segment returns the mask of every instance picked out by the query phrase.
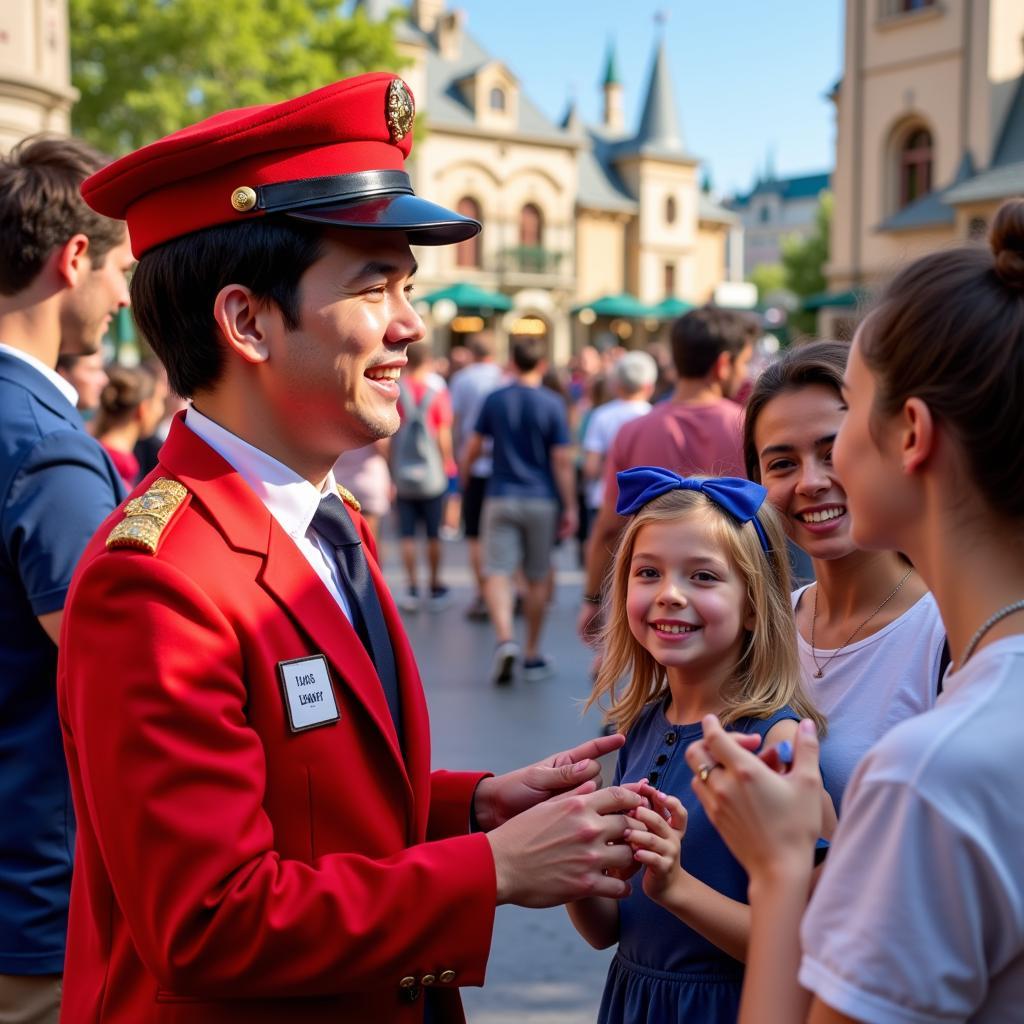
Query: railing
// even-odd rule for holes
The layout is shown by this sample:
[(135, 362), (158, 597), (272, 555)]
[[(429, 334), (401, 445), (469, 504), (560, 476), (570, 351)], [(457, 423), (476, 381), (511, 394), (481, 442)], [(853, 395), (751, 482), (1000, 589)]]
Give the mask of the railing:
[(499, 272), (505, 272), (533, 274), (553, 274), (558, 272), (561, 264), (566, 255), (565, 253), (551, 251), (538, 246), (518, 246), (497, 253), (497, 268)]

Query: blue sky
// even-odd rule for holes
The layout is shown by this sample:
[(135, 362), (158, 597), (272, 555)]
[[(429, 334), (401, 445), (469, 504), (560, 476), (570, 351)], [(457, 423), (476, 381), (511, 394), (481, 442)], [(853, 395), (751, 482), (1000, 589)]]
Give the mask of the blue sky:
[(469, 32), (517, 75), (528, 96), (553, 120), (561, 117), (572, 95), (586, 121), (600, 118), (600, 87), (608, 41), (614, 40), (619, 74), (624, 86), (627, 125), (636, 127), (657, 31), (655, 16), (660, 10), (669, 12), (664, 28), (686, 148), (709, 165), (716, 192), (746, 191), (771, 150), (779, 175), (829, 170), (834, 160), (834, 112), (825, 95), (842, 72), (842, 0), (660, 0), (461, 0), (449, 0), (448, 6), (465, 10)]

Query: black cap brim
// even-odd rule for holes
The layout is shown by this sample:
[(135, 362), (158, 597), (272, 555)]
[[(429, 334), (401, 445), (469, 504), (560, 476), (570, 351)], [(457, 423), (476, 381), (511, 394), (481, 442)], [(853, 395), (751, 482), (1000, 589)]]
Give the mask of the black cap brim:
[(441, 245), (461, 242), (478, 235), (482, 226), (479, 222), (412, 194), (379, 196), (362, 202), (326, 207), (317, 207), (286, 211), (289, 217), (340, 227), (376, 230), (405, 231), (410, 244), (423, 245)]

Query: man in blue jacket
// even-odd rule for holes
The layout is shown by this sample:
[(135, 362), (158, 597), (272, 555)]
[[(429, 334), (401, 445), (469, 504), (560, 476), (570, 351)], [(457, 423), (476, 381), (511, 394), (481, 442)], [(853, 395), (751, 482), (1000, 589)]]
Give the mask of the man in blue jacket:
[(54, 371), (59, 353), (85, 354), (97, 351), (112, 316), (129, 301), (125, 273), (133, 261), (125, 226), (91, 211), (78, 195), (81, 181), (105, 163), (96, 152), (74, 139), (42, 136), (27, 140), (0, 161), (0, 1021), (56, 1022), (59, 1009), (74, 835), (74, 823), (55, 700), (57, 648), (65, 597), (76, 562), (97, 527), (124, 496), (118, 475), (102, 448), (86, 432), (76, 407), (76, 390)]

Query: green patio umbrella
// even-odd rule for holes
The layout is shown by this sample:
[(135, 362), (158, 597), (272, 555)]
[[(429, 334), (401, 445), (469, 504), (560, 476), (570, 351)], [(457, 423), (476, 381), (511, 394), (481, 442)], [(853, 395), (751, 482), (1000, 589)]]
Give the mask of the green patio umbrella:
[(652, 315), (657, 319), (662, 320), (675, 319), (684, 315), (697, 307), (692, 304), (674, 297), (665, 299), (651, 308)]
[(636, 297), (628, 293), (619, 293), (604, 296), (591, 302), (583, 303), (573, 308), (572, 312), (576, 313), (584, 309), (590, 309), (598, 316), (604, 317), (627, 318), (644, 318), (653, 315), (653, 308), (644, 304)]
[(490, 311), (503, 312), (512, 309), (512, 302), (508, 297), (500, 293), (488, 291), (470, 283), (461, 282), (423, 296), (422, 300), (432, 307), (437, 301), (450, 300), (461, 310)]

